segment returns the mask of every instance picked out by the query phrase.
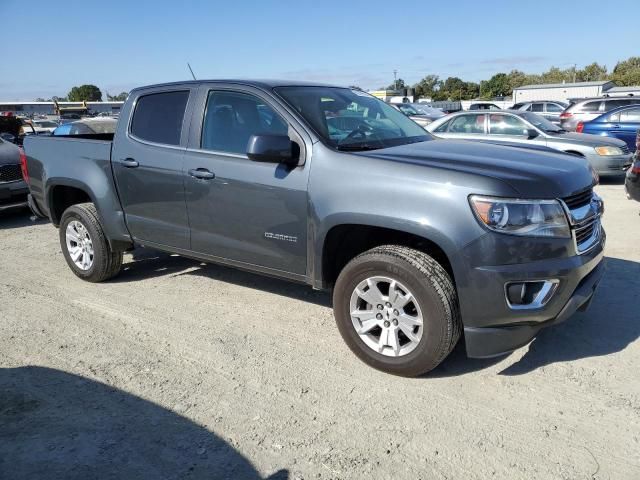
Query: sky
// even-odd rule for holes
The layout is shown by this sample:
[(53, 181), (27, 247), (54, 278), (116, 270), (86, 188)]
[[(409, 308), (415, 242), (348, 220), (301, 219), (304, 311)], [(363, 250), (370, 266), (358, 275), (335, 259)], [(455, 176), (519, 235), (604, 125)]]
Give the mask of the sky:
[(610, 7), (600, 1), (583, 0), (579, 2), (545, 1), (529, 2), (460, 0), (445, 2), (414, 1), (302, 0), (223, 1), (157, 0), (64, 0), (0, 0), (0, 21), (4, 45), (10, 39), (16, 40), (0, 62), (0, 101), (33, 100), (38, 97), (65, 96), (73, 86), (90, 82), (111, 95), (147, 84), (190, 79), (187, 61), (198, 78), (270, 78), (319, 81), (372, 89), (393, 83), (394, 69), (408, 83), (414, 83), (426, 75), (457, 76), (467, 81), (478, 81), (515, 68), (535, 74), (554, 66), (567, 68), (577, 63), (578, 68), (595, 61), (612, 69), (618, 60), (640, 55), (640, 0), (619, 0)]

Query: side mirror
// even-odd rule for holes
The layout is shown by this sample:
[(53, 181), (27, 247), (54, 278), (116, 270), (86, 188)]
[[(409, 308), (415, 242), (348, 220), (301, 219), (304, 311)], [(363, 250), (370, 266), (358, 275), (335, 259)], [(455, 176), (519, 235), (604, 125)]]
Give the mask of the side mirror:
[(298, 166), (299, 148), (287, 135), (252, 135), (249, 139), (247, 147), (247, 155), (249, 159), (259, 162), (283, 163), (289, 166)]
[(539, 132), (536, 130), (531, 128), (526, 130), (526, 134), (528, 139), (533, 139), (539, 136)]

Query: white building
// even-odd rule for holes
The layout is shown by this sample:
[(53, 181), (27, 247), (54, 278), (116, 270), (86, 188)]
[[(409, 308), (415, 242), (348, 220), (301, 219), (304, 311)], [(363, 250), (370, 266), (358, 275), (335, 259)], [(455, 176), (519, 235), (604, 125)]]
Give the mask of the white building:
[[(0, 102), (0, 112), (12, 112), (16, 115), (52, 115), (56, 112), (54, 102), (26, 102), (14, 101)], [(124, 102), (120, 101), (109, 101), (105, 102), (86, 102), (87, 111), (94, 113), (100, 113), (104, 112), (111, 113), (119, 113)], [(61, 101), (57, 104), (62, 108), (79, 108), (83, 107), (83, 102), (71, 102)]]
[(598, 97), (606, 93), (611, 89), (615, 87), (615, 83), (608, 81), (595, 81), (591, 82), (564, 83), (552, 84), (526, 85), (514, 89), (513, 94), (514, 103), (539, 100), (554, 100), (566, 102), (568, 99), (577, 98)]
[(613, 97), (624, 96), (636, 96), (640, 97), (640, 85), (638, 86), (614, 87), (611, 88), (606, 91), (605, 95)]

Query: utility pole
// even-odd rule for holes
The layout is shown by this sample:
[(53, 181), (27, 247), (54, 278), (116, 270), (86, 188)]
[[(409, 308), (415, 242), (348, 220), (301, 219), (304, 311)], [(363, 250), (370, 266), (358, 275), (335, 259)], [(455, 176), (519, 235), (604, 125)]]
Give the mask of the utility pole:
[(576, 70), (577, 64), (574, 63), (573, 68), (573, 83), (577, 82), (576, 81)]
[(393, 74), (394, 72), (394, 90), (398, 91), (397, 90), (397, 70), (394, 69)]

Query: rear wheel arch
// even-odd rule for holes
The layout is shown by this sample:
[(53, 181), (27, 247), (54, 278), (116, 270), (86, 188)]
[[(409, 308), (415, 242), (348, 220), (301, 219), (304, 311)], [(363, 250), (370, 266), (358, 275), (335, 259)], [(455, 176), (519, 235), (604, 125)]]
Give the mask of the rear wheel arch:
[(48, 203), (51, 220), (55, 227), (59, 225), (63, 214), (66, 209), (74, 205), (84, 203), (96, 203), (86, 186), (63, 184), (57, 184), (49, 187), (48, 198)]

